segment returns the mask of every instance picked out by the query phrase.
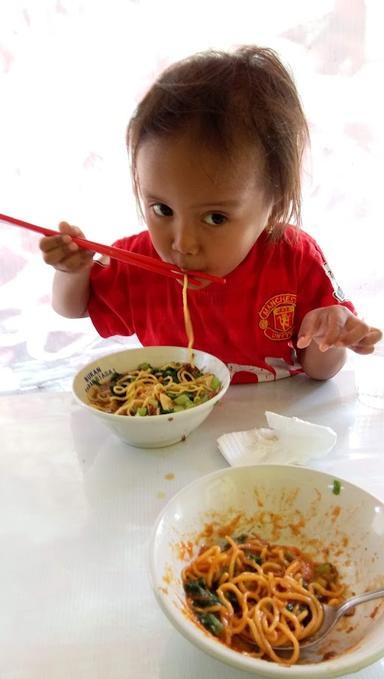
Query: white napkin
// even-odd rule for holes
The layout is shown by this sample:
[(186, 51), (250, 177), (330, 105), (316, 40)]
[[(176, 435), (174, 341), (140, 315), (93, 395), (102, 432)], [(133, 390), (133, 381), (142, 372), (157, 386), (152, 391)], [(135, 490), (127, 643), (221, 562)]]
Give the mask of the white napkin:
[(265, 414), (269, 428), (256, 428), (246, 431), (234, 432), (220, 436), (217, 441), (221, 453), (231, 466), (242, 466), (252, 464), (304, 464), (310, 459), (316, 459), (326, 456), (332, 449), (336, 442), (337, 436), (335, 431), (329, 427), (319, 425), (293, 417), (287, 417), (266, 410)]

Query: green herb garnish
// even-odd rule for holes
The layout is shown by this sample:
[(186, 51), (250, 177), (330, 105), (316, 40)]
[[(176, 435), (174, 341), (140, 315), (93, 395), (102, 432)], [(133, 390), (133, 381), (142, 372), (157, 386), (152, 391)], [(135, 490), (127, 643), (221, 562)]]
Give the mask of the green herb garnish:
[(193, 605), (200, 608), (205, 608), (216, 605), (220, 604), (219, 598), (212, 592), (207, 588), (203, 579), (199, 578), (198, 580), (189, 582), (185, 584), (184, 588), (186, 593), (190, 596), (193, 601)]
[(220, 620), (212, 613), (202, 613), (197, 616), (199, 621), (205, 628), (216, 636), (220, 636), (223, 631), (224, 627)]

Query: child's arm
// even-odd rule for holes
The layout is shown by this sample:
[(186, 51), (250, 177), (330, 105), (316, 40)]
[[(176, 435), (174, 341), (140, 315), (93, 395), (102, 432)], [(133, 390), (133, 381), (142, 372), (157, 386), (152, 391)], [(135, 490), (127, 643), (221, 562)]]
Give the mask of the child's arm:
[(368, 354), (374, 352), (374, 346), (382, 337), (381, 331), (368, 325), (345, 307), (341, 305), (334, 305), (313, 310), (307, 313), (302, 322), (298, 335), (297, 347), (299, 360), (306, 374), (310, 377), (321, 380), (330, 378), (340, 370), (346, 360), (346, 347), (360, 354)]
[(81, 248), (72, 240), (71, 235), (83, 236), (82, 232), (76, 227), (71, 226), (65, 222), (60, 222), (59, 229), (63, 235), (41, 238), (40, 245), (44, 260), (56, 269), (53, 285), (52, 304), (55, 311), (64, 317), (73, 318), (84, 317), (88, 315), (87, 308), (89, 296), (89, 280), (93, 253)]

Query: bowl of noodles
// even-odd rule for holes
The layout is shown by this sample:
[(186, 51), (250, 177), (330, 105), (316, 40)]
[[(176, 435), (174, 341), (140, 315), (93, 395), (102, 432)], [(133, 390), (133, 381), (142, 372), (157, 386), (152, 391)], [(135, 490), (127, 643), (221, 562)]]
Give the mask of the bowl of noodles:
[[(174, 496), (159, 515), (151, 541), (150, 570), (153, 589), (160, 607), (178, 631), (201, 650), (234, 667), (264, 677), (335, 677), (359, 670), (384, 656), (384, 599), (357, 606), (352, 615), (341, 618), (334, 629), (317, 648), (301, 649), (300, 644), (316, 632), (322, 621), (322, 603), (336, 605), (353, 595), (384, 587), (384, 504), (364, 490), (348, 482), (309, 468), (284, 465), (261, 465), (226, 468), (196, 480)], [(292, 647), (289, 651), (279, 651), (279, 645)]]
[(180, 347), (153, 346), (125, 350), (104, 356), (88, 364), (78, 372), (73, 381), (73, 393), (78, 402), (114, 432), (123, 441), (137, 447), (149, 448), (164, 447), (183, 440), (206, 419), (215, 405), (224, 395), (230, 383), (230, 374), (225, 364), (217, 358), (203, 351), (195, 350), (191, 353), (189, 349)]

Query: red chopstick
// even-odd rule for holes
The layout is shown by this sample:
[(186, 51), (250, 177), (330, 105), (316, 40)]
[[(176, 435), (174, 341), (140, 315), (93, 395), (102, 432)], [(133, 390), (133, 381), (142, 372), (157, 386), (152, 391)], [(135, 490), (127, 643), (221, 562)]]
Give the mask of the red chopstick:
[[(144, 269), (180, 280), (184, 280), (184, 275), (187, 274), (189, 281), (198, 287), (203, 285), (202, 280), (207, 280), (214, 283), (225, 284), (225, 278), (218, 277), (204, 272), (192, 271), (183, 271), (176, 266), (151, 257), (112, 246), (105, 245), (75, 236), (71, 236), (72, 240), (80, 247), (90, 250), (99, 254), (104, 254), (120, 261), (140, 267)], [(32, 224), (0, 213), (0, 220), (9, 223), (37, 232), (46, 236), (63, 235), (61, 232), (38, 226)]]

